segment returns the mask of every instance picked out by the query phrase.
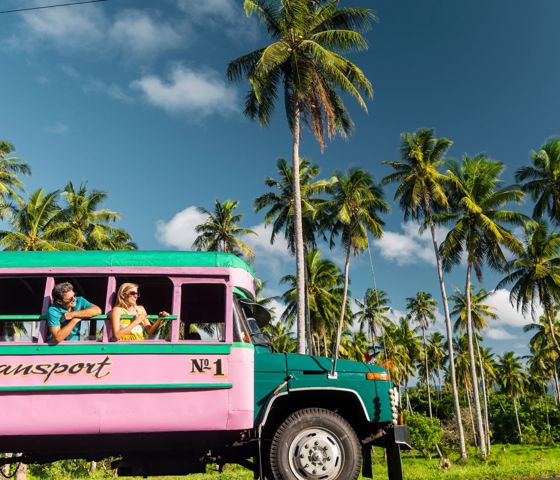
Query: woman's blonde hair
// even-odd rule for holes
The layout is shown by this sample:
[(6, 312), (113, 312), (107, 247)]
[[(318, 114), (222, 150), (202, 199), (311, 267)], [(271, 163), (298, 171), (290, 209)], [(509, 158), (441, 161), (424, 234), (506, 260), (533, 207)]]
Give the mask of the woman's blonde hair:
[(117, 294), (114, 305), (116, 307), (126, 308), (127, 306), (126, 300), (128, 292), (133, 289), (137, 289), (140, 287), (136, 284), (132, 283), (123, 283), (119, 288)]

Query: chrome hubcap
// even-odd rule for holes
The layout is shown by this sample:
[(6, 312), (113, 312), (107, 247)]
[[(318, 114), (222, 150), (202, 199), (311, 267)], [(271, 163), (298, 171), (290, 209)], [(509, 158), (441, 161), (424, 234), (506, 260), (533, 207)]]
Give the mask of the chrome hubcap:
[(302, 431), (296, 436), (290, 446), (289, 453), (290, 468), (293, 474), (300, 480), (327, 480), (336, 479), (342, 468), (344, 458), (339, 442), (338, 438), (326, 430), (315, 428), (311, 428)]

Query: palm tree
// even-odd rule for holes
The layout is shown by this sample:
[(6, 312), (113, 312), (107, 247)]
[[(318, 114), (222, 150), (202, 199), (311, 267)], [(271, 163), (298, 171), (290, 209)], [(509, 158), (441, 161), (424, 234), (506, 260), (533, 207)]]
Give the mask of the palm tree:
[(243, 214), (233, 214), (238, 206), (238, 201), (227, 200), (222, 203), (218, 200), (214, 201), (214, 211), (211, 212), (201, 207), (196, 208), (199, 212), (208, 216), (207, 220), (195, 227), (196, 234), (199, 234), (193, 243), (193, 247), (199, 251), (203, 250), (233, 253), (240, 256), (244, 255), (250, 259), (254, 256), (254, 252), (248, 244), (239, 238), (239, 236), (248, 235), (256, 235), (256, 232), (248, 228), (240, 227), (237, 225), (243, 219)]
[(326, 3), (297, 0), (274, 2), (270, 0), (244, 0), (244, 7), (247, 15), (257, 15), (273, 41), (266, 47), (249, 53), (231, 62), (226, 70), (229, 80), (239, 80), (246, 75), (251, 88), (246, 98), (245, 115), (266, 126), (270, 121), (280, 89), (283, 88), (285, 109), (289, 127), (292, 134), (292, 159), (296, 248), (296, 262), (298, 285), (298, 353), (305, 353), (304, 290), (304, 248), (299, 171), (299, 145), (301, 134), (301, 122), (308, 125), (322, 148), (325, 142), (325, 136), (332, 137), (337, 133), (345, 137), (350, 133), (353, 124), (342, 100), (337, 91), (348, 93), (356, 98), (362, 108), (367, 109), (362, 95), (372, 96), (373, 92), (371, 84), (360, 69), (341, 54), (351, 50), (364, 50), (368, 45), (358, 30), (364, 30), (370, 27), (374, 16), (370, 10), (354, 8), (339, 8), (337, 0)]
[(418, 291), (415, 297), (408, 297), (406, 307), (409, 312), (407, 318), (417, 323), (417, 327), (422, 331), (422, 340), (424, 352), (425, 370), (425, 374), (428, 397), (428, 410), (430, 418), (432, 418), (432, 410), (429, 377), (429, 372), (428, 355), (426, 345), (426, 331), (431, 324), (435, 323), (435, 312), (437, 308), (437, 303), (430, 293), (422, 291)]
[[(409, 380), (414, 374), (417, 365), (421, 360), (423, 352), (422, 345), (420, 338), (411, 326), (408, 317), (401, 317), (395, 329), (390, 329), (391, 333), (387, 335), (387, 350), (397, 353), (396, 357), (400, 357), (400, 374), (405, 391), (405, 396), (407, 400), (407, 407), (411, 406), (408, 399), (408, 384)], [(395, 358), (390, 356), (388, 360)]]
[(336, 359), (346, 311), (350, 259), (352, 252), (355, 256), (368, 247), (368, 231), (378, 238), (382, 236), (384, 223), (378, 214), (389, 212), (389, 206), (383, 199), (383, 193), (381, 188), (374, 180), (369, 173), (361, 169), (350, 169), (344, 177), (340, 172), (336, 174), (336, 180), (331, 189), (331, 198), (327, 201), (325, 210), (331, 233), (330, 241), (331, 249), (334, 245), (334, 240), (339, 234), (346, 256), (344, 274), (344, 292), (337, 332), (332, 370), (334, 376), (336, 369)]
[[(265, 225), (273, 224), (270, 242), (274, 243), (276, 235), (282, 231), (292, 254), (296, 253), (296, 241), (294, 207), (294, 189), (293, 170), (286, 160), (281, 158), (277, 162), (278, 179), (267, 177), (264, 183), (273, 190), (258, 197), (253, 204), (256, 212), (265, 208), (269, 209), (265, 216)], [(304, 252), (317, 247), (316, 234), (318, 227), (318, 215), (322, 201), (317, 196), (322, 193), (332, 184), (332, 180), (315, 180), (321, 170), (318, 166), (311, 164), (308, 160), (302, 159), (300, 166), (300, 193), (302, 208), (302, 225), (304, 248)], [(309, 298), (305, 296), (305, 320), (308, 348), (312, 350), (313, 338), (309, 315)], [(308, 280), (309, 272), (305, 269), (305, 284)]]
[(560, 234), (553, 232), (549, 233), (547, 224), (543, 221), (528, 225), (525, 229), (525, 236), (522, 249), (517, 258), (509, 262), (510, 273), (498, 284), (498, 288), (509, 283), (514, 283), (510, 293), (510, 300), (525, 314), (530, 312), (535, 319), (538, 304), (542, 307), (549, 323), (551, 338), (560, 354), (560, 344), (556, 336), (554, 323), (555, 319), (555, 306), (560, 298)]
[(107, 224), (116, 221), (120, 218), (120, 213), (106, 209), (98, 209), (99, 205), (106, 200), (108, 196), (106, 192), (95, 190), (88, 192), (87, 187), (87, 182), (82, 182), (77, 190), (72, 182), (68, 182), (63, 192), (67, 204), (63, 211), (64, 220), (62, 222), (66, 233), (66, 238), (70, 239), (79, 247), (89, 250), (101, 250), (134, 249), (129, 233), (121, 229)]
[[(494, 320), (498, 318), (493, 307), (484, 303), (494, 293), (481, 289), (473, 295), (471, 285), (471, 306), (470, 310), (473, 329), (475, 333), (474, 339), (477, 352), (479, 369), (482, 382), (483, 402), (487, 446), (490, 448), (490, 439), (488, 405), (487, 371), (484, 367), (482, 355), (479, 340), (481, 330), (488, 328), (487, 318)], [(457, 290), (455, 294), (450, 298), (454, 305), (451, 314), (457, 318), (454, 325), (454, 330), (462, 334), (466, 331), (467, 313), (467, 299), (463, 292)], [(485, 360), (490, 361), (490, 356)], [(489, 371), (491, 370), (488, 364)]]
[(556, 319), (557, 309), (554, 309), (554, 335), (550, 329), (550, 323), (546, 315), (540, 316), (537, 321), (523, 327), (524, 332), (535, 332), (529, 342), (534, 362), (539, 364), (539, 370), (542, 372), (547, 372), (554, 383), (554, 388), (555, 398), (560, 401), (560, 386), (558, 381), (557, 370), (556, 366), (558, 361), (559, 355), (552, 338), (556, 337), (556, 341), (560, 342), (559, 328), (560, 330), (560, 322)]
[[(344, 279), (340, 270), (331, 260), (321, 259), (320, 250), (315, 249), (307, 252), (306, 257), (306, 270), (308, 274), (308, 280), (306, 284), (306, 296), (309, 300), (309, 313), (311, 329), (314, 334), (312, 342), (314, 353), (319, 353), (322, 342), (324, 355), (328, 356), (328, 340), (334, 330), (336, 313), (341, 307)], [(283, 294), (282, 299), (286, 306), (282, 319), (290, 328), (297, 316), (297, 279), (295, 275), (287, 275), (281, 279), (279, 283), (289, 285), (289, 289)]]
[(471, 301), (471, 277), (473, 269), (481, 282), (482, 270), (485, 264), (498, 271), (505, 269), (508, 264), (502, 246), (515, 253), (522, 253), (521, 244), (511, 232), (501, 224), (523, 224), (527, 219), (522, 213), (500, 209), (505, 205), (512, 202), (519, 202), (523, 196), (523, 192), (514, 186), (501, 188), (500, 176), (503, 170), (503, 163), (491, 160), (483, 154), (472, 158), (465, 156), (461, 164), (453, 162), (447, 173), (452, 183), (453, 201), (453, 209), (450, 213), (437, 216), (447, 222), (456, 221), (440, 247), (446, 269), (460, 262), (462, 253), (467, 252), (467, 268), (465, 286), (466, 308), (466, 325), (474, 400), (481, 454), (485, 457), (487, 455), (482, 417), (474, 352)]
[(438, 398), (441, 398), (442, 385), (441, 378), (441, 366), (446, 356), (445, 352), (444, 337), (439, 331), (434, 331), (428, 337), (426, 347), (429, 363), (436, 366), (438, 389)]
[(8, 206), (14, 201), (21, 205), (24, 202), (17, 192), (23, 190), (23, 183), (18, 176), (23, 175), (31, 175), (31, 170), (28, 164), (18, 157), (8, 157), (14, 150), (13, 145), (6, 141), (0, 141), (0, 219), (3, 219), (9, 211)]
[(264, 329), (264, 330), (270, 337), (273, 349), (277, 352), (294, 352), (296, 349), (296, 342), (287, 326), (281, 322), (278, 321), (269, 323)]
[(523, 394), (525, 390), (525, 386), (527, 378), (519, 357), (515, 356), (513, 352), (505, 352), (500, 359), (498, 367), (499, 370), (498, 381), (502, 387), (504, 393), (511, 396), (514, 408), (520, 442), (523, 443), (523, 441), (516, 400), (519, 396)]
[(533, 200), (536, 201), (533, 212), (533, 217), (539, 219), (543, 216), (546, 211), (555, 224), (560, 224), (560, 138), (553, 138), (545, 143), (538, 152), (532, 151), (531, 156), (533, 165), (520, 167), (516, 173), (516, 182), (527, 182), (522, 185), (522, 189), (530, 194)]
[(430, 229), (434, 251), (446, 326), (447, 336), (447, 346), (449, 353), (449, 372), (452, 389), (459, 441), (460, 457), (466, 460), (467, 456), (455, 370), (453, 346), (453, 337), (446, 290), (443, 275), (442, 263), (436, 238), (433, 213), (449, 207), (446, 189), (447, 177), (438, 171), (453, 141), (446, 138), (435, 138), (433, 129), (422, 129), (412, 134), (406, 133), (401, 134), (401, 162), (385, 162), (396, 171), (383, 179), (383, 184), (399, 182), (395, 195), (395, 200), (399, 199), (399, 203), (406, 219), (422, 220)]
[(0, 230), (0, 246), (7, 250), (35, 251), (80, 250), (81, 248), (72, 242), (64, 240), (65, 228), (63, 223), (64, 215), (57, 202), (59, 192), (55, 191), (47, 194), (44, 189), (39, 189), (30, 195), (26, 204), (13, 206), (10, 221), (13, 231)]
[(389, 305), (390, 302), (386, 292), (376, 289), (367, 289), (362, 300), (354, 299), (359, 310), (351, 317), (359, 322), (361, 332), (366, 326), (373, 350), (373, 356), (375, 356), (375, 345), (377, 337), (377, 330), (383, 335), (386, 324), (391, 321), (388, 315), (392, 310)]
[[(284, 158), (280, 158), (277, 162), (278, 179), (267, 177), (265, 181), (266, 186), (272, 190), (258, 197), (253, 204), (255, 212), (268, 208), (264, 220), (266, 226), (272, 224), (272, 229), (270, 243), (274, 243), (276, 235), (283, 231), (291, 253), (295, 255), (296, 247), (296, 240), (294, 215), (293, 169)], [(318, 196), (326, 191), (328, 187), (332, 184), (332, 180), (315, 180), (320, 172), (319, 166), (312, 164), (309, 160), (302, 159), (300, 165), (300, 191), (302, 210), (302, 225), (304, 248), (308, 250), (317, 247), (316, 236), (318, 215), (322, 201)]]

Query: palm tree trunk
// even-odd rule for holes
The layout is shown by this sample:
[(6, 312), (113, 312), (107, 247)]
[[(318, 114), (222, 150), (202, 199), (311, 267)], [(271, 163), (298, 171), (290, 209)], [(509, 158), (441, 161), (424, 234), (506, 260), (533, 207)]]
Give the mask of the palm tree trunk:
[(481, 453), (484, 459), (487, 455), (484, 430), (480, 401), (480, 395), (478, 385), (478, 381), (476, 369), (476, 364), (474, 352), (474, 347), (472, 323), (471, 304), (471, 277), (472, 265), (469, 261), (467, 268), (465, 291), (467, 314), (467, 334), (470, 366), (473, 394), (473, 398), (476, 417), (477, 432), (479, 440), (479, 444)]
[[(471, 398), (471, 393), (470, 389), (466, 386), (466, 398), (469, 411), (470, 415), (472, 429), (474, 438), (475, 446), (478, 446), (478, 441), (476, 433), (476, 429), (475, 425), (473, 412)], [(465, 377), (465, 385), (468, 385), (467, 379)]]
[(554, 324), (554, 316), (551, 310), (552, 310), (550, 306), (549, 305), (545, 307), (546, 316), (549, 324), (550, 330), (550, 334), (557, 350), (560, 355), (560, 345), (557, 340), (556, 335)]
[(481, 376), (482, 384), (483, 397), (484, 409), (485, 433), (485, 439), (488, 452), (490, 452), (490, 443), (489, 420), (488, 408), (487, 397), (487, 390), (486, 385), (485, 376), (480, 349), (478, 339), (475, 337), (476, 344)]
[[(436, 263), (444, 312), (446, 327), (448, 345), (449, 361), (449, 373), (451, 381), (455, 413), (457, 421), (457, 429), (459, 441), (460, 455), (461, 459), (467, 459), (467, 454), (464, 433), (461, 414), (458, 390), (454, 362), (455, 362), (453, 346), (453, 334), (445, 285), (444, 283), (442, 266), (435, 234), (435, 228), (429, 216), (430, 230), (436, 259)], [(429, 212), (429, 205), (426, 211)]]
[(554, 391), (555, 404), (560, 405), (560, 384), (555, 366), (554, 365), (553, 372), (553, 376), (555, 388)]
[(348, 286), (349, 274), (349, 269), (351, 249), (350, 242), (348, 242), (344, 272), (344, 284), (342, 304), (341, 308), (341, 312), (338, 325), (337, 330), (336, 342), (334, 347), (333, 362), (331, 376), (335, 376), (336, 372), (336, 364), (338, 356), (339, 347), (343, 326), (345, 314), (345, 310), (347, 299)]
[(299, 102), (296, 98), (294, 112), (293, 148), (292, 152), (293, 168), (294, 215), (295, 219), (296, 249), (297, 291), (297, 352), (300, 354), (305, 354), (306, 333), (305, 322), (305, 264), (303, 238), (300, 178), (299, 146), (300, 134), (300, 111)]
[(431, 397), (429, 379), (429, 375), (428, 356), (426, 346), (425, 330), (426, 329), (422, 328), (423, 341), (425, 357), (426, 380), (427, 391), (428, 399), (428, 405), (429, 417), (432, 418), (432, 412)]
[(516, 401), (515, 396), (512, 395), (512, 397), (514, 409), (516, 420), (518, 430), (519, 440), (520, 438), (520, 443), (523, 443), (523, 439), (520, 425), (518, 413), (517, 405)]
[[(311, 328), (311, 324), (309, 303), (308, 280), (308, 270), (306, 264), (304, 270), (305, 276), (304, 280), (305, 290), (305, 320), (307, 339), (307, 345), (308, 353), (314, 355), (318, 353), (314, 346), (313, 339), (313, 333)], [(304, 245), (304, 256), (305, 258), (306, 250)]]

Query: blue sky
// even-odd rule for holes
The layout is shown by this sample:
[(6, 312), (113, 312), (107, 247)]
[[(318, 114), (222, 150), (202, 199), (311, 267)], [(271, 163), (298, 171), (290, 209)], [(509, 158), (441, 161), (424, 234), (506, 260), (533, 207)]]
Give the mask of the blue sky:
[[(195, 206), (211, 207), (214, 200), (236, 199), (245, 215), (243, 224), (261, 233), (253, 242), (257, 255), (255, 269), (266, 280), (269, 294), (282, 293), (276, 281), (294, 267), (281, 240), (271, 247), (262, 214), (252, 213), (252, 201), (265, 191), (264, 177), (275, 174), (276, 158), (290, 158), (291, 140), (281, 107), (267, 129), (242, 117), (242, 104), (247, 86), (225, 82), (227, 62), (266, 43), (257, 21), (243, 17), (240, 0), (110, 0), (104, 3), (0, 15), (0, 138), (10, 140), (33, 168), (33, 176), (26, 180), (27, 190), (62, 188), (67, 181), (88, 181), (90, 187), (109, 192), (108, 206), (123, 213), (122, 226), (131, 232), (141, 249), (189, 248), (193, 238), (193, 226), (201, 220)], [(423, 127), (436, 127), (438, 135), (454, 139), (451, 157), (484, 152), (506, 164), (504, 180), (511, 183), (516, 169), (529, 160), (529, 152), (559, 132), (557, 113), (560, 107), (557, 26), (560, 4), (551, 0), (523, 1), (519, 0), (467, 1), (424, 0), (354, 1), (345, 4), (373, 8), (380, 20), (367, 35), (370, 50), (351, 56), (371, 80), (376, 93), (365, 114), (349, 99), (348, 104), (357, 127), (349, 141), (334, 140), (322, 154), (308, 131), (303, 136), (301, 154), (321, 166), (324, 175), (353, 166), (363, 166), (379, 179), (390, 172), (381, 162), (398, 158), (399, 133)], [(422, 288), (440, 299), (428, 238), (418, 235), (416, 226), (404, 223), (396, 204), (386, 219), (386, 236), (371, 247), (377, 286), (388, 292), (397, 315), (404, 310), (406, 299)], [(501, 290), (492, 299), (500, 318), (484, 336), (497, 354), (509, 349), (525, 354), (527, 337), (520, 329), (527, 321), (509, 306), (507, 291)], [(351, 261), (352, 296), (360, 296), (373, 283), (367, 254)], [(0, 0), (0, 10), (58, 3), (47, 0)], [(464, 268), (458, 267), (446, 278), (449, 293), (463, 284)], [(492, 290), (500, 277), (487, 271), (483, 287)], [(341, 265), (344, 254), (336, 250), (324, 254)], [(386, 198), (392, 200), (393, 189), (389, 187)]]

